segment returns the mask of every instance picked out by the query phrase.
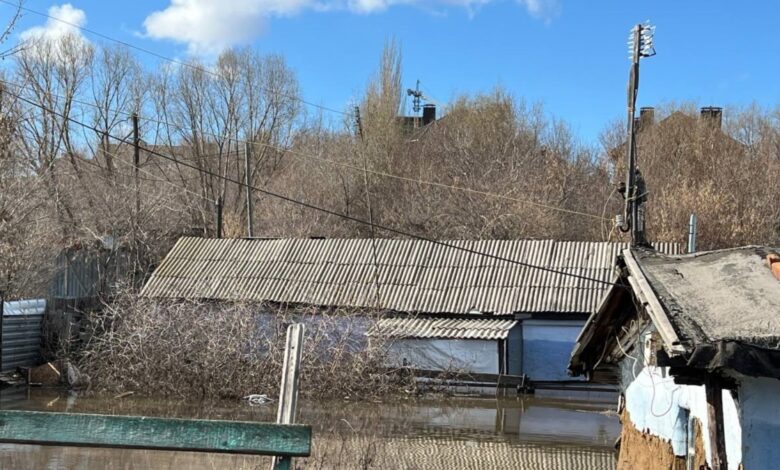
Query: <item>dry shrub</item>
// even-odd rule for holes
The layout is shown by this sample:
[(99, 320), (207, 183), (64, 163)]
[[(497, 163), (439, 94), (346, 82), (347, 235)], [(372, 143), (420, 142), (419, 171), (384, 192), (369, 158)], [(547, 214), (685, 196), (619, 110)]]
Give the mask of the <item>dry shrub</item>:
[(382, 369), (387, 347), (375, 341), (368, 342), (364, 333), (373, 320), (369, 317), (352, 312), (273, 307), (255, 303), (205, 303), (186, 301), (155, 301), (134, 297), (127, 297), (91, 319), (91, 336), (82, 353), (79, 363), (83, 371), (91, 376), (93, 388), (99, 391), (119, 391), (132, 390), (145, 394), (163, 396), (233, 398), (255, 393), (276, 396), (279, 388), (286, 337), (286, 326), (294, 322), (303, 322), (306, 326), (301, 368), (301, 393), (308, 396), (368, 397), (413, 387), (413, 381), (408, 374)]

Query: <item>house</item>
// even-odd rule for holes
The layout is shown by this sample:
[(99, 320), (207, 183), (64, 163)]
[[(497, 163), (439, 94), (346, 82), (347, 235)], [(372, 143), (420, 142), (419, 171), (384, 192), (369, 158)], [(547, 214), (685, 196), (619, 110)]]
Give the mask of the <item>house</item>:
[[(567, 242), (548, 240), (498, 240), (430, 242), (421, 240), (371, 239), (209, 239), (185, 237), (179, 240), (150, 278), (141, 294), (154, 298), (270, 302), (283, 305), (304, 305), (325, 308), (348, 308), (381, 313), (383, 319), (366, 332), (371, 337), (392, 337), (396, 360), (419, 369), (443, 370), (450, 366), (493, 374), (527, 375), (533, 381), (571, 381), (565, 370), (575, 338), (611, 282), (614, 258), (625, 245), (615, 243)], [(678, 246), (666, 243), (658, 248), (676, 253)]]
[[(699, 138), (703, 138), (709, 140), (709, 147), (733, 154), (744, 154), (744, 144), (730, 136), (722, 129), (723, 113), (723, 108), (713, 106), (701, 107), (698, 115), (680, 111), (675, 111), (662, 119), (656, 119), (656, 110), (652, 107), (641, 107), (638, 116), (634, 118), (634, 122), (640, 154), (645, 154), (644, 146), (649, 142), (661, 138), (664, 142), (661, 147), (657, 149), (660, 154), (666, 157), (682, 152), (690, 152), (690, 143)], [(621, 144), (608, 150), (608, 155), (612, 161), (617, 162), (624, 160), (626, 156), (626, 143), (624, 140)]]
[(780, 456), (775, 433), (780, 432), (780, 412), (776, 402), (780, 392), (780, 257), (777, 249), (753, 246), (672, 257), (648, 250), (624, 250), (618, 259), (618, 277), (578, 337), (572, 352), (569, 368), (572, 375), (593, 377), (610, 370), (616, 371), (621, 392), (620, 414), (623, 426), (620, 448), (619, 468), (698, 468), (706, 463), (712, 469), (754, 469), (775, 468)]

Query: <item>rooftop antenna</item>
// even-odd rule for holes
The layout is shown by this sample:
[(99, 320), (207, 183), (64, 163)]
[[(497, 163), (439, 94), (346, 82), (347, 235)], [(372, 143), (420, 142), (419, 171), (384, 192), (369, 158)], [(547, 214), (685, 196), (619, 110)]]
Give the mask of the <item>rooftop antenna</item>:
[(422, 101), (427, 99), (423, 94), (420, 88), (420, 81), (419, 78), (416, 82), (416, 89), (407, 89), (407, 95), (413, 97), (413, 110), (415, 117), (415, 127), (419, 127), (418, 122), (419, 118), (419, 114), (422, 109)]
[(646, 238), (644, 202), (646, 198), (646, 191), (644, 181), (636, 165), (636, 144), (635, 111), (639, 81), (639, 69), (640, 59), (656, 55), (653, 43), (655, 28), (647, 22), (643, 24), (638, 24), (632, 28), (628, 42), (631, 65), (628, 87), (627, 158), (627, 170), (625, 186), (621, 188), (625, 201), (624, 213), (616, 218), (617, 224), (622, 232), (631, 232), (631, 246), (648, 246)]

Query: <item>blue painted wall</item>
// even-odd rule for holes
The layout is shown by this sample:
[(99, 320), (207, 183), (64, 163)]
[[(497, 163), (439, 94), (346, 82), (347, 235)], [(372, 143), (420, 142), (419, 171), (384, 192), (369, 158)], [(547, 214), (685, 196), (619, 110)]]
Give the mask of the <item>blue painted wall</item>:
[(584, 325), (585, 321), (529, 320), (524, 320), (522, 324), (523, 338), (523, 372), (532, 380), (545, 381), (575, 380), (567, 374), (567, 368), (572, 350), (576, 339)]

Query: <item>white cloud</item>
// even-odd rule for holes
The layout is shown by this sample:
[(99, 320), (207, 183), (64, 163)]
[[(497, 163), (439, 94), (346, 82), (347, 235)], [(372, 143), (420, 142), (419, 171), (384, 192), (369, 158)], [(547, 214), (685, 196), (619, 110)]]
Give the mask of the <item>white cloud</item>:
[(542, 20), (549, 21), (560, 13), (561, 9), (561, 5), (559, 0), (518, 0), (519, 3), (524, 6), (532, 16)]
[(70, 3), (52, 6), (48, 10), (48, 15), (61, 21), (49, 18), (44, 25), (32, 27), (20, 33), (20, 38), (25, 41), (30, 40), (37, 40), (41, 39), (51, 41), (59, 39), (67, 35), (72, 35), (84, 41), (86, 41), (78, 28), (86, 25), (87, 21), (86, 15), (84, 11), (74, 7)]
[(307, 7), (315, 7), (315, 0), (172, 0), (170, 5), (163, 10), (154, 12), (145, 19), (144, 24), (146, 36), (157, 39), (170, 39), (187, 44), (190, 53), (197, 54), (218, 52), (229, 46), (248, 43), (265, 30), (267, 17), (294, 14)]
[[(453, 6), (467, 9), (470, 13), (480, 6), (497, 0), (171, 0), (165, 9), (153, 12), (144, 21), (145, 35), (150, 38), (173, 40), (187, 45), (189, 54), (213, 54), (233, 45), (247, 44), (264, 32), (269, 18), (293, 15), (305, 10), (325, 11), (334, 10), (345, 10), (364, 14), (380, 12), (397, 5), (416, 5), (420, 7), (443, 6)], [(559, 0), (516, 0), (534, 17), (548, 21), (560, 11)]]

